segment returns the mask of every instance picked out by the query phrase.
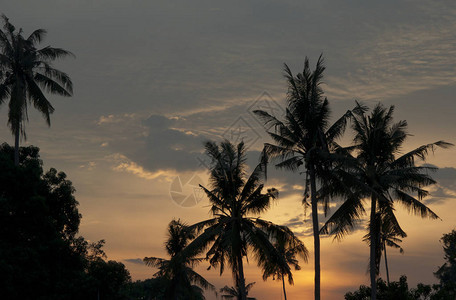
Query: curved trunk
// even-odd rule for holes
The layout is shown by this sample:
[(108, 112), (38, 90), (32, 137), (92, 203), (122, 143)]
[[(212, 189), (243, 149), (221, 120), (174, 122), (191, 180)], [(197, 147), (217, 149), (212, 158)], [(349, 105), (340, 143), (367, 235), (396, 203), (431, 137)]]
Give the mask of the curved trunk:
[(387, 281), (388, 286), (390, 285), (389, 274), (388, 264), (387, 260), (386, 243), (387, 242), (383, 241), (384, 252), (385, 264), (386, 269)]
[(314, 167), (312, 163), (309, 166), (309, 170), (311, 190), (311, 199), (312, 219), (314, 242), (314, 267), (315, 271), (314, 286), (314, 292), (315, 300), (320, 300), (320, 246), (319, 229), (318, 214), (318, 210), (316, 194), (316, 177)]
[(287, 300), (286, 292), (285, 285), (284, 276), (282, 276), (282, 280), (283, 290), (284, 296), (284, 300)]
[(371, 300), (376, 300), (376, 294), (377, 296), (376, 287), (376, 252), (377, 234), (375, 229), (376, 205), (376, 200), (373, 196), (371, 199), (371, 207), (370, 224), (369, 228), (370, 232), (370, 270), (371, 292)]
[(237, 259), (238, 261), (239, 272), (238, 281), (238, 286), (239, 300), (247, 300), (247, 295), (245, 287), (245, 281), (243, 267), (242, 255), (238, 255)]
[(17, 130), (17, 132), (15, 132), (15, 144), (14, 161), (15, 165), (18, 166), (19, 164), (19, 144), (20, 134), (20, 130)]

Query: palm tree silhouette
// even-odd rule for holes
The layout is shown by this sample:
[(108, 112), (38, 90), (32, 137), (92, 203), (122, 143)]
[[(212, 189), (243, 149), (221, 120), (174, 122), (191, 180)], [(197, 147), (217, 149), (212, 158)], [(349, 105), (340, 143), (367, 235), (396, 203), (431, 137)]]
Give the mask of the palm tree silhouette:
[[(379, 242), (376, 246), (376, 274), (379, 275), (380, 269), (380, 262), (382, 253), (383, 251), (384, 256), (386, 273), (388, 286), (390, 282), (389, 277), (389, 272), (387, 256), (386, 247), (387, 246), (394, 248), (399, 249), (400, 253), (404, 253), (403, 248), (398, 244), (403, 241), (399, 238), (404, 238), (408, 235), (400, 228), (399, 224), (390, 221), (389, 216), (392, 212), (385, 213), (380, 211), (381, 212), (377, 212), (375, 219), (376, 224), (376, 228), (380, 228), (379, 238)], [(363, 241), (367, 242), (370, 246), (370, 233), (368, 233), (363, 237)]]
[[(352, 125), (354, 133), (353, 146), (348, 149), (353, 152), (354, 156), (347, 151), (346, 155), (340, 159), (338, 168), (333, 170), (334, 177), (321, 188), (321, 193), (346, 198), (343, 203), (322, 228), (321, 232), (335, 234), (335, 238), (341, 238), (351, 231), (365, 212), (365, 205), (366, 199), (370, 198), (370, 215), (368, 229), (370, 252), (370, 259), (371, 299), (376, 300), (376, 272), (379, 261), (377, 254), (381, 245), (381, 223), (389, 224), (398, 232), (402, 231), (394, 213), (394, 203), (398, 202), (407, 207), (410, 212), (420, 216), (435, 219), (439, 217), (420, 201), (429, 194), (423, 187), (436, 183), (428, 173), (436, 168), (425, 166), (416, 166), (414, 162), (418, 159), (424, 160), (430, 151), (434, 151), (436, 147), (446, 148), (452, 145), (442, 141), (421, 146), (401, 156), (401, 149), (407, 137), (406, 129), (408, 125), (406, 121), (393, 122), (392, 116), (394, 111), (394, 105), (387, 109), (379, 103), (367, 117), (363, 109), (354, 110)], [(377, 221), (381, 215), (382, 221)]]
[[(225, 293), (221, 295), (222, 299), (240, 299), (239, 290), (239, 288), (233, 287), (224, 286), (224, 287), (220, 289), (220, 293)], [(248, 295), (248, 293), (255, 283), (256, 282), (254, 282), (247, 284), (245, 287), (246, 295)], [(252, 297), (248, 297), (245, 299), (250, 300), (256, 300), (256, 298)]]
[(320, 239), (318, 215), (318, 204), (319, 200), (323, 203), (325, 215), (329, 208), (328, 197), (319, 199), (317, 195), (317, 179), (324, 180), (323, 174), (327, 173), (331, 166), (331, 161), (329, 157), (330, 152), (340, 148), (335, 141), (342, 135), (352, 111), (348, 111), (330, 127), (328, 121), (330, 116), (329, 103), (324, 96), (321, 87), (323, 73), (325, 69), (321, 55), (317, 62), (315, 70), (311, 71), (309, 61), (306, 56), (303, 72), (294, 76), (289, 67), (285, 64), (284, 72), (288, 85), (286, 114), (284, 122), (265, 111), (257, 110), (253, 112), (263, 120), (268, 133), (276, 144), (265, 143), (264, 148), (265, 155), (269, 158), (280, 161), (275, 167), (295, 171), (299, 170), (300, 166), (304, 165), (306, 177), (303, 204), (307, 206), (308, 191), (310, 185), (311, 211), (314, 242), (315, 300), (320, 300)]
[(144, 261), (146, 265), (158, 268), (158, 270), (154, 275), (155, 278), (165, 279), (164, 296), (167, 300), (193, 299), (197, 300), (204, 299), (203, 289), (207, 289), (215, 291), (215, 287), (192, 269), (203, 260), (199, 258), (190, 257), (183, 255), (183, 251), (188, 244), (195, 236), (193, 232), (184, 224), (179, 220), (173, 220), (169, 223), (168, 230), (168, 238), (165, 244), (165, 247), (171, 259), (166, 259), (154, 257), (145, 257)]
[(0, 30), (0, 46), (1, 50), (0, 57), (0, 106), (9, 98), (9, 103), (8, 124), (15, 138), (15, 164), (19, 165), (19, 144), (20, 134), (26, 139), (25, 128), (25, 122), (28, 121), (27, 108), (28, 104), (26, 100), (42, 113), (48, 125), (50, 126), (50, 116), (55, 110), (44, 94), (43, 90), (49, 93), (65, 96), (72, 96), (72, 82), (70, 78), (67, 74), (52, 67), (51, 62), (56, 59), (65, 57), (72, 54), (65, 50), (48, 46), (41, 49), (36, 48), (37, 44), (42, 41), (46, 33), (44, 29), (37, 29), (27, 38), (22, 37), (22, 29), (16, 30), (7, 17), (3, 14), (4, 30)]
[[(297, 255), (301, 257), (306, 263), (308, 259), (308, 252), (306, 248), (301, 245), (290, 245), (286, 240), (280, 239), (274, 243), (274, 245), (280, 255), (285, 258), (285, 260), (275, 261), (268, 261), (265, 265), (263, 273), (263, 279), (265, 280), (269, 277), (273, 276), (273, 279), (277, 279), (282, 281), (282, 286), (285, 300), (287, 299), (285, 285), (285, 277), (288, 277), (288, 281), (290, 285), (293, 285), (294, 283), (292, 274), (286, 272), (290, 265), (294, 267), (294, 270), (300, 270), (301, 268), (298, 261), (296, 257)], [(281, 265), (284, 261), (287, 265)]]
[[(246, 149), (243, 142), (235, 146), (226, 140), (219, 145), (211, 141), (205, 144), (206, 152), (212, 161), (211, 167), (210, 180), (211, 189), (201, 186), (209, 199), (211, 206), (210, 212), (214, 217), (190, 226), (190, 228), (200, 233), (187, 247), (190, 256), (196, 255), (209, 248), (206, 255), (210, 263), (210, 267), (219, 267), (221, 275), (227, 263), (231, 269), (235, 285), (238, 290), (239, 299), (246, 300), (245, 280), (243, 264), (243, 258), (247, 256), (248, 250), (253, 252), (259, 266), (263, 267), (269, 260), (281, 261), (281, 265), (285, 265), (284, 258), (280, 256), (271, 241), (278, 239), (283, 239), (293, 246), (304, 247), (301, 241), (285, 226), (280, 226), (253, 216), (263, 212), (269, 208), (272, 199), (277, 199), (278, 191), (272, 188), (263, 193), (265, 162), (261, 161), (254, 169), (250, 176), (246, 177)], [(291, 271), (287, 265), (283, 271), (289, 275)]]

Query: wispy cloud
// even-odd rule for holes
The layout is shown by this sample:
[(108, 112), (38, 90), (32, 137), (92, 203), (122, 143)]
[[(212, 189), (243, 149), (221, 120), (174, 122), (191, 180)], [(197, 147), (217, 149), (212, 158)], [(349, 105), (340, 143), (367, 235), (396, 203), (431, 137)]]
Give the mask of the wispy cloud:
[(124, 155), (117, 153), (107, 157), (107, 159), (112, 161), (114, 165), (113, 164), (112, 170), (120, 172), (126, 172), (134, 175), (140, 178), (150, 180), (159, 179), (157, 178), (164, 179), (170, 181), (176, 176), (177, 176), (176, 172), (168, 170), (158, 170), (153, 172), (145, 170), (143, 167), (132, 161)]
[[(377, 32), (373, 38), (366, 41), (359, 41), (349, 52), (344, 54), (350, 67), (343, 76), (334, 76), (328, 77), (327, 93), (333, 98), (346, 99), (377, 100), (400, 96), (424, 89), (429, 89), (444, 85), (456, 83), (456, 64), (452, 57), (456, 57), (456, 41), (453, 36), (456, 29), (456, 14), (454, 9), (449, 9), (446, 13), (446, 18), (435, 14), (432, 19), (432, 27), (427, 23), (412, 22), (392, 24)], [(422, 7), (422, 14), (432, 16), (433, 4), (427, 2), (431, 5)]]

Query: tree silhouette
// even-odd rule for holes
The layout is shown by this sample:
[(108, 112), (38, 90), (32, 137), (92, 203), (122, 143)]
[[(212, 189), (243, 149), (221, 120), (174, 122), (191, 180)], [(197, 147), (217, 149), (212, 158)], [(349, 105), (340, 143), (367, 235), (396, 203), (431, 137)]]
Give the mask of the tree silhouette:
[(446, 148), (452, 145), (442, 141), (421, 146), (401, 156), (401, 150), (407, 136), (406, 130), (407, 124), (406, 120), (393, 123), (394, 105), (387, 109), (379, 103), (368, 117), (361, 108), (353, 112), (352, 125), (354, 133), (353, 145), (350, 149), (354, 155), (348, 154), (340, 159), (339, 169), (333, 170), (334, 175), (332, 181), (322, 188), (322, 192), (334, 196), (344, 197), (345, 201), (329, 219), (323, 227), (321, 232), (335, 234), (335, 238), (341, 238), (353, 229), (357, 221), (364, 215), (366, 199), (370, 198), (370, 215), (368, 229), (369, 234), (370, 258), (371, 299), (376, 300), (376, 271), (378, 263), (377, 254), (380, 243), (381, 222), (377, 221), (378, 213), (382, 212), (382, 223), (386, 222), (398, 230), (402, 231), (394, 213), (394, 204), (398, 202), (407, 207), (410, 212), (420, 216), (435, 219), (439, 217), (420, 201), (429, 193), (422, 188), (435, 183), (428, 172), (436, 169), (428, 166), (415, 166), (416, 159), (424, 160), (429, 152), (438, 147)]
[[(221, 295), (222, 299), (240, 299), (239, 288), (235, 287), (224, 286), (224, 287), (220, 289), (220, 293), (225, 293)], [(255, 283), (256, 282), (251, 282), (253, 283), (250, 283), (245, 286), (246, 296), (247, 296), (251, 289)], [(256, 300), (256, 298), (252, 297), (248, 297), (245, 299), (250, 300)]]
[[(376, 224), (375, 227), (380, 229), (379, 238), (379, 242), (376, 246), (376, 274), (379, 275), (380, 271), (380, 263), (382, 251), (384, 255), (386, 273), (387, 279), (387, 284), (390, 284), (389, 272), (386, 247), (387, 246), (394, 248), (399, 249), (400, 253), (404, 253), (403, 248), (398, 244), (402, 242), (401, 238), (405, 238), (407, 235), (402, 229), (393, 222), (389, 222), (387, 215), (383, 212), (379, 211), (381, 212), (377, 212), (375, 219)], [(370, 246), (371, 237), (370, 239), (370, 233), (368, 233), (363, 237), (363, 241), (367, 242)]]
[(41, 49), (36, 49), (37, 45), (42, 41), (46, 33), (45, 29), (36, 29), (28, 38), (24, 38), (22, 34), (22, 29), (16, 30), (7, 17), (3, 14), (4, 30), (0, 30), (0, 106), (9, 98), (8, 124), (15, 138), (15, 164), (19, 165), (19, 140), (21, 134), (26, 139), (25, 128), (25, 123), (28, 119), (27, 109), (28, 103), (33, 104), (36, 109), (42, 113), (48, 125), (50, 126), (50, 115), (55, 110), (42, 91), (63, 96), (72, 96), (72, 82), (70, 78), (67, 74), (52, 67), (51, 62), (56, 59), (65, 57), (72, 54), (65, 50), (48, 46)]
[(306, 178), (303, 204), (307, 206), (308, 191), (310, 186), (310, 201), (314, 242), (315, 294), (315, 300), (320, 299), (320, 232), (318, 217), (318, 202), (323, 203), (325, 214), (329, 208), (328, 197), (322, 198), (317, 196), (317, 180), (324, 180), (324, 176), (329, 172), (331, 166), (330, 153), (340, 148), (335, 141), (342, 136), (351, 113), (349, 110), (330, 127), (329, 123), (330, 113), (328, 100), (324, 97), (321, 86), (323, 75), (325, 69), (321, 55), (318, 60), (314, 71), (310, 70), (309, 61), (306, 56), (303, 72), (294, 76), (289, 67), (285, 64), (285, 75), (288, 85), (286, 114), (284, 122), (265, 111), (257, 110), (253, 112), (264, 121), (268, 133), (276, 144), (265, 143), (264, 150), (266, 157), (280, 161), (274, 166), (293, 171), (298, 171), (301, 166), (305, 167)]
[(441, 240), (443, 246), (445, 262), (434, 274), (440, 281), (441, 297), (444, 295), (450, 299), (454, 299), (456, 295), (456, 230), (452, 230), (449, 234), (444, 234)]
[[(308, 259), (308, 252), (306, 248), (302, 245), (290, 245), (287, 241), (282, 239), (278, 239), (274, 244), (274, 246), (279, 254), (286, 259), (278, 261), (270, 261), (266, 262), (263, 272), (263, 279), (265, 280), (269, 277), (273, 276), (273, 279), (277, 279), (282, 281), (283, 292), (285, 300), (287, 299), (286, 293), (285, 282), (285, 277), (288, 277), (288, 281), (290, 285), (294, 285), (293, 277), (291, 273), (287, 273), (286, 270), (290, 268), (291, 265), (295, 270), (300, 270), (299, 262), (296, 257), (297, 255), (301, 257), (306, 263)], [(287, 265), (281, 265), (284, 261)]]
[(188, 244), (194, 237), (194, 233), (184, 224), (179, 220), (172, 220), (168, 227), (168, 238), (165, 244), (165, 247), (171, 259), (166, 259), (154, 257), (148, 257), (144, 258), (144, 262), (149, 266), (158, 268), (158, 272), (154, 274), (154, 278), (160, 278), (164, 279), (164, 299), (169, 300), (204, 299), (203, 293), (203, 289), (215, 290), (215, 287), (196, 272), (193, 269), (202, 259), (186, 256), (184, 255), (183, 251)]
[(6, 144), (0, 145), (0, 271), (1, 298), (13, 300), (34, 299), (47, 299), (51, 300), (64, 299), (72, 300), (87, 299), (95, 299), (98, 288), (102, 297), (109, 299), (120, 299), (123, 286), (129, 283), (129, 275), (123, 264), (112, 261), (103, 261), (102, 241), (91, 244), (78, 234), (81, 216), (78, 210), (78, 202), (74, 196), (75, 189), (65, 173), (52, 168), (44, 173), (38, 147), (20, 147), (19, 167), (14, 164), (15, 149)]
[(250, 176), (246, 177), (246, 149), (243, 142), (235, 146), (226, 141), (218, 145), (211, 141), (205, 144), (207, 154), (211, 159), (210, 189), (201, 186), (210, 200), (212, 218), (190, 226), (200, 234), (186, 249), (192, 255), (200, 253), (209, 248), (206, 255), (209, 260), (211, 267), (219, 267), (221, 275), (227, 263), (231, 269), (235, 285), (238, 289), (239, 300), (247, 300), (243, 263), (243, 258), (247, 256), (247, 252), (251, 251), (256, 259), (259, 266), (263, 268), (268, 261), (280, 261), (281, 265), (285, 266), (284, 271), (287, 275), (292, 272), (285, 262), (285, 258), (278, 253), (271, 241), (278, 239), (285, 239), (290, 245), (304, 247), (301, 241), (285, 226), (280, 226), (251, 215), (257, 215), (267, 210), (271, 204), (271, 200), (276, 199), (279, 193), (273, 187), (263, 194), (265, 162), (261, 161), (254, 169)]

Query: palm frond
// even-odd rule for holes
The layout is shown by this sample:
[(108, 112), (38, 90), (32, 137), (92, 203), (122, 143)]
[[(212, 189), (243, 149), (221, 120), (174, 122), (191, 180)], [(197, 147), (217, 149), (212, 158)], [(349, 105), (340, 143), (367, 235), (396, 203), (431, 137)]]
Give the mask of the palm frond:
[(169, 262), (170, 261), (161, 258), (153, 257), (145, 257), (143, 260), (146, 265), (152, 267), (160, 268), (165, 262)]
[(411, 213), (418, 215), (424, 218), (424, 217), (428, 217), (432, 219), (439, 219), (439, 217), (429, 208), (424, 204), (418, 200), (406, 193), (398, 189), (395, 189), (394, 192), (396, 197), (398, 201), (404, 205)]
[(9, 97), (10, 97), (10, 90), (8, 86), (4, 84), (0, 84), (0, 105), (4, 103), (5, 100)]
[(326, 133), (325, 133), (327, 142), (328, 141), (333, 141), (338, 139), (341, 138), (345, 131), (348, 119), (352, 116), (352, 112), (349, 110), (343, 115), (327, 129)]
[(353, 196), (347, 198), (335, 213), (328, 219), (324, 225), (320, 230), (321, 233), (326, 234), (334, 235), (334, 239), (340, 240), (354, 229), (361, 217), (365, 214), (365, 210), (361, 199), (355, 195), (351, 195)]
[(38, 29), (31, 33), (30, 36), (26, 39), (33, 45), (34, 45), (41, 42), (43, 40), (47, 33), (47, 31), (43, 29)]
[(192, 269), (189, 269), (187, 274), (191, 282), (201, 287), (206, 290), (210, 290), (215, 291), (215, 286), (210, 283), (203, 277)]
[(54, 108), (44, 95), (41, 90), (35, 82), (35, 81), (29, 78), (27, 79), (28, 89), (28, 97), (31, 101), (35, 107), (35, 108), (41, 112), (47, 123), (50, 127), (50, 114), (54, 113)]
[(392, 164), (393, 167), (404, 167), (413, 166), (415, 163), (415, 159), (417, 158), (424, 161), (427, 155), (434, 152), (437, 148), (441, 148), (445, 149), (454, 146), (453, 144), (446, 142), (442, 141), (438, 141), (430, 144), (423, 145), (407, 153), (396, 159)]
[(48, 46), (46, 47), (36, 51), (39, 58), (48, 61), (66, 57), (67, 56), (71, 56), (75, 57), (75, 55), (69, 51), (60, 48), (56, 48)]

